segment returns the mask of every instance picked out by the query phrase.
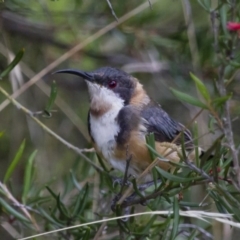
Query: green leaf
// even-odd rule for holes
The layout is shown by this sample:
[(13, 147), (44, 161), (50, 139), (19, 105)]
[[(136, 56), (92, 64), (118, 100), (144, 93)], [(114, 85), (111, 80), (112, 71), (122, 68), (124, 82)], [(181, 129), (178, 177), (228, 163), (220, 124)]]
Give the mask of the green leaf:
[(4, 131), (1, 131), (0, 134), (0, 138), (4, 135)]
[(235, 61), (231, 60), (233, 61), (230, 61), (230, 65), (234, 67), (235, 68), (240, 68), (240, 62)]
[[(155, 150), (155, 140), (154, 133), (149, 133), (151, 134), (146, 135), (146, 141), (147, 145), (148, 145), (153, 149)], [(149, 151), (152, 161), (158, 156), (153, 152), (155, 151), (151, 151), (149, 148)]]
[(8, 66), (0, 75), (0, 79), (1, 79), (9, 74), (13, 68), (17, 65), (22, 58), (25, 51), (24, 49), (21, 49), (17, 54), (13, 60)]
[(177, 235), (178, 231), (179, 221), (180, 217), (179, 219), (179, 206), (177, 197), (176, 196), (174, 197), (173, 208), (174, 215), (173, 222), (173, 227), (171, 233), (170, 239), (173, 240), (174, 240)]
[(60, 194), (58, 194), (57, 199), (57, 208), (61, 214), (64, 218), (69, 218), (68, 210), (67, 209), (62, 202), (60, 198)]
[(172, 88), (170, 88), (170, 89), (175, 96), (180, 100), (184, 102), (188, 103), (192, 105), (197, 106), (204, 109), (208, 109), (208, 106), (203, 103), (199, 100), (189, 95), (179, 91)]
[(16, 218), (20, 220), (25, 222), (29, 222), (29, 219), (28, 219), (23, 215), (18, 212), (13, 208), (6, 202), (1, 198), (0, 199), (0, 206), (2, 206), (8, 213), (12, 215)]
[(198, 129), (198, 125), (196, 121), (194, 124), (193, 133), (194, 131), (194, 140), (195, 156), (195, 163), (198, 168), (200, 166), (199, 155), (198, 139), (199, 139)]
[(228, 13), (228, 10), (229, 12), (228, 7), (229, 7), (228, 4), (223, 4), (219, 10), (220, 16), (220, 21), (222, 28), (223, 31), (225, 35), (229, 35), (228, 31), (226, 25), (227, 27), (228, 15), (227, 17)]
[(209, 102), (211, 100), (210, 95), (207, 88), (205, 86), (201, 80), (194, 75), (195, 74), (190, 73), (191, 78), (193, 79), (195, 83), (198, 90), (207, 102)]
[(156, 190), (157, 186), (157, 185), (159, 177), (158, 171), (155, 169), (155, 166), (152, 170), (152, 174), (155, 187)]
[(196, 239), (196, 237), (198, 234), (198, 230), (196, 229), (194, 229), (190, 235), (188, 239), (188, 240), (192, 240)]
[(212, 11), (211, 10), (211, 1), (207, 0), (198, 0), (198, 3), (208, 12)]
[(71, 179), (73, 184), (75, 187), (76, 188), (79, 190), (81, 190), (81, 187), (78, 182), (72, 169), (71, 168), (70, 173)]
[(90, 230), (92, 229), (88, 228), (85, 228), (85, 233), (82, 238), (82, 240), (89, 240), (90, 238)]
[(17, 153), (14, 158), (12, 162), (7, 170), (7, 171), (4, 177), (4, 183), (6, 183), (8, 181), (17, 165), (22, 156), (25, 146), (25, 141), (24, 139), (20, 146), (17, 152)]
[(158, 217), (159, 216), (155, 215), (154, 216), (153, 215), (144, 227), (141, 232), (141, 235), (148, 234), (148, 233), (151, 229), (155, 221)]
[(53, 81), (51, 85), (51, 91), (49, 99), (46, 107), (44, 111), (45, 115), (43, 116), (50, 117), (51, 117), (51, 110), (54, 104), (55, 100), (57, 96), (57, 86), (55, 81)]
[(225, 96), (216, 98), (212, 101), (216, 106), (217, 107), (218, 107), (222, 105), (232, 97), (232, 93), (229, 94)]
[(109, 172), (109, 171), (101, 157), (96, 153), (97, 158), (101, 166), (104, 170), (105, 172)]
[(197, 177), (189, 178), (185, 178), (177, 176), (165, 171), (162, 169), (158, 167), (156, 167), (157, 171), (164, 177), (171, 181), (179, 183), (188, 182), (193, 181), (197, 179)]
[(65, 217), (63, 218), (69, 218), (69, 215), (67, 209), (61, 201), (60, 196), (60, 194), (56, 195), (51, 189), (50, 187), (46, 186), (46, 187), (49, 192), (54, 198), (56, 200), (57, 208), (61, 214), (63, 216)]
[(161, 155), (150, 145), (146, 143), (146, 145), (150, 151), (150, 152), (154, 152), (152, 153), (156, 155), (156, 157), (158, 157), (160, 161), (167, 162), (171, 162), (166, 158), (165, 158)]
[(212, 151), (213, 152), (215, 151), (217, 146), (222, 139), (223, 139), (224, 135), (223, 134), (219, 136), (208, 149), (208, 150), (204, 152), (204, 153), (201, 157), (200, 168), (202, 169), (204, 166), (206, 162), (210, 162), (211, 159), (210, 159), (212, 155)]
[(26, 200), (27, 196), (28, 193), (30, 188), (33, 169), (33, 162), (37, 153), (37, 150), (35, 150), (30, 156), (27, 162), (27, 164), (24, 175), (24, 180), (23, 191), (22, 200), (24, 204), (26, 204)]
[(165, 239), (163, 240), (168, 239), (169, 239), (168, 235), (170, 227), (172, 226), (170, 226), (171, 220), (171, 216), (169, 216), (166, 220), (164, 226), (165, 224), (165, 228), (164, 231), (162, 235), (162, 238), (160, 239)]
[(76, 201), (75, 204), (74, 211), (73, 209), (72, 216), (75, 217), (81, 215), (81, 214), (85, 207), (87, 201), (87, 197), (89, 188), (88, 184), (86, 184), (81, 192), (78, 196)]
[(43, 217), (47, 220), (49, 221), (46, 221), (54, 224), (59, 227), (64, 227), (64, 225), (58, 222), (46, 212), (43, 208), (39, 207), (37, 208), (41, 215)]

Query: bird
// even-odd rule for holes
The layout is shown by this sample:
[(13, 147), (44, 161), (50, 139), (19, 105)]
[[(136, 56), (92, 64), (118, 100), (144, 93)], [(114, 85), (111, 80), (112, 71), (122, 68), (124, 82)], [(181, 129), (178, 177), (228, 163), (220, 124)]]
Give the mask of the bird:
[[(182, 142), (184, 142), (184, 147), (187, 153), (188, 158), (192, 160), (195, 158), (194, 148), (191, 132), (182, 124), (170, 117), (168, 113), (157, 103), (151, 99), (138, 79), (127, 73), (119, 69), (111, 67), (102, 67), (98, 69), (90, 72), (74, 69), (64, 69), (56, 71), (55, 73), (63, 73), (76, 75), (85, 80), (87, 84), (90, 100), (90, 106), (88, 114), (88, 129), (91, 140), (96, 152), (114, 168), (124, 173), (126, 166), (126, 150), (131, 157), (131, 160), (129, 164), (128, 173), (133, 176), (137, 177), (150, 165), (153, 160), (146, 143), (146, 137), (152, 133), (155, 140), (155, 149), (159, 155), (163, 156), (171, 162), (180, 162), (179, 152), (182, 148)], [(171, 170), (172, 166), (169, 162), (159, 159), (156, 165), (166, 171)], [(144, 181), (150, 181), (153, 175), (149, 172), (145, 177)], [(201, 150), (198, 154), (201, 155)]]

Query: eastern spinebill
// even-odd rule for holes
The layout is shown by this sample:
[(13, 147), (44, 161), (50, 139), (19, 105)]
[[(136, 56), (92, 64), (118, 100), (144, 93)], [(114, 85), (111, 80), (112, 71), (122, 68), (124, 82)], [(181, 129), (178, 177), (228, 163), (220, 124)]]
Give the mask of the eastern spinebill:
[[(84, 79), (87, 84), (90, 97), (90, 107), (88, 117), (88, 129), (95, 150), (114, 168), (124, 172), (126, 165), (126, 148), (131, 158), (128, 173), (132, 175), (137, 176), (145, 170), (152, 161), (146, 142), (146, 137), (149, 133), (153, 133), (155, 137), (155, 148), (158, 153), (173, 162), (179, 162), (180, 158), (179, 153), (176, 148), (181, 151), (181, 145), (183, 140), (188, 157), (192, 160), (195, 156), (191, 133), (180, 123), (171, 118), (162, 108), (160, 105), (152, 101), (138, 80), (132, 76), (121, 70), (110, 67), (103, 67), (91, 72), (87, 72), (79, 70), (69, 69), (60, 70), (54, 73), (64, 73), (76, 75)], [(172, 166), (167, 162), (159, 159), (157, 166), (165, 170), (169, 170)], [(152, 179), (149, 173), (144, 180)], [(183, 137), (179, 136), (182, 132)]]

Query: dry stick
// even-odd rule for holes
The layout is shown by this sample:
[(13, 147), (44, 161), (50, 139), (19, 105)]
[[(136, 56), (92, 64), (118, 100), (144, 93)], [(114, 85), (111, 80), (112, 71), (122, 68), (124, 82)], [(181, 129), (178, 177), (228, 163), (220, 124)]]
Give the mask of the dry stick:
[(96, 234), (95, 235), (93, 240), (98, 240), (100, 236), (102, 233), (102, 232), (107, 224), (107, 222), (103, 222), (99, 228)]
[[(42, 236), (44, 236), (55, 233), (72, 229), (74, 229), (85, 226), (88, 226), (100, 223), (118, 220), (121, 219), (128, 217), (133, 217), (149, 215), (164, 215), (168, 216), (174, 213), (173, 212), (173, 211), (168, 210), (166, 211), (158, 211), (142, 212), (138, 213), (130, 214), (126, 216), (122, 216), (104, 219), (99, 220), (81, 224), (79, 224), (72, 226), (66, 227), (59, 229), (57, 229), (39, 234), (34, 235), (27, 237), (25, 237), (18, 240), (25, 240), (35, 238)], [(216, 212), (210, 213), (211, 212), (198, 211), (194, 210), (188, 211), (181, 211), (180, 209), (179, 214), (181, 216), (192, 218), (196, 218), (202, 220), (204, 219), (202, 218), (207, 218), (218, 221), (224, 222), (230, 225), (240, 228), (240, 223), (231, 221), (232, 215), (230, 214), (214, 213)]]
[[(14, 205), (21, 205), (13, 196), (6, 186), (6, 185), (0, 182), (0, 188), (2, 188), (2, 189), (6, 195), (7, 198), (12, 201)], [(28, 212), (26, 208), (21, 208), (22, 211), (25, 215), (32, 223), (38, 232), (39, 230), (40, 232), (40, 229), (36, 221), (32, 215)]]
[(44, 130), (52, 136), (70, 149), (71, 149), (81, 156), (84, 160), (94, 167), (97, 171), (102, 172), (103, 172), (103, 169), (97, 165), (88, 158), (83, 154), (81, 153), (84, 151), (75, 146), (71, 144), (61, 137), (54, 132), (41, 122), (40, 120), (33, 116), (33, 113), (29, 110), (23, 106), (9, 95), (0, 85), (0, 91), (4, 96), (8, 98), (11, 103), (19, 109), (21, 110), (31, 118)]
[[(60, 64), (88, 45), (108, 32), (132, 17), (136, 15), (144, 10), (148, 7), (148, 3), (146, 2), (129, 12), (120, 18), (119, 18), (118, 22), (113, 22), (108, 25), (102, 29), (101, 29), (89, 37), (85, 40), (74, 47), (64, 54), (59, 58), (50, 64), (45, 68), (38, 73), (31, 79), (15, 92), (11, 95), (12, 98), (16, 98), (20, 95), (44, 76), (51, 71)], [(2, 111), (11, 101), (9, 100), (5, 100), (0, 106), (0, 111)], [(156, 0), (152, 0), (152, 5), (156, 3), (158, 1)]]
[[(151, 171), (152, 168), (156, 166), (159, 160), (157, 158), (136, 178), (136, 183), (138, 183), (141, 178)], [(195, 120), (203, 111), (203, 109), (201, 109), (190, 122), (190, 123), (186, 125), (186, 126), (174, 139), (171, 143), (175, 143), (175, 142), (181, 135), (184, 130), (192, 124)], [(125, 192), (122, 196), (117, 203), (118, 205), (122, 204), (123, 202), (127, 197), (127, 196), (133, 192), (133, 186), (129, 186)], [(164, 157), (166, 157), (164, 151), (163, 156)], [(165, 152), (167, 150), (166, 148)]]
[[(67, 103), (58, 95), (56, 101), (55, 99), (55, 104), (69, 119), (72, 123), (79, 131), (89, 143), (90, 139), (88, 133), (84, 124), (79, 117)], [(24, 75), (30, 78), (36, 75), (36, 73), (26, 64), (22, 61), (20, 62), (21, 70)], [(48, 96), (50, 96), (50, 88), (46, 83), (42, 81), (38, 81), (36, 84), (42, 91), (44, 93)], [(3, 56), (8, 57), (8, 53), (14, 54), (8, 49), (0, 42), (0, 51)]]

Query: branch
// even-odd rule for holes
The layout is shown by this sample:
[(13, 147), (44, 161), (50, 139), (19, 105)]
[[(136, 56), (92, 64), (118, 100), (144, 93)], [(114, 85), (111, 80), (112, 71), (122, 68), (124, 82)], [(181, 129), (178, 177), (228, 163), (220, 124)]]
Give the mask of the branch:
[(10, 102), (16, 107), (22, 111), (35, 121), (41, 128), (52, 136), (70, 149), (71, 149), (81, 156), (84, 160), (94, 167), (97, 171), (101, 172), (105, 171), (102, 168), (97, 165), (82, 153), (82, 152), (86, 152), (86, 149), (80, 149), (77, 147), (71, 144), (61, 137), (54, 132), (41, 122), (38, 118), (34, 117), (34, 113), (29, 110), (23, 106), (9, 95), (0, 85), (0, 91), (5, 97), (9, 99)]
[[(6, 186), (6, 185), (1, 182), (0, 183), (0, 187), (4, 192), (5, 193), (7, 198), (11, 201), (12, 201), (13, 204), (18, 206), (21, 205), (13, 196)], [(36, 221), (33, 216), (32, 217), (26, 208), (21, 208), (22, 211), (25, 215), (32, 223), (38, 232), (39, 230), (40, 232), (40, 229)]]
[[(62, 63), (81, 50), (105, 34), (132, 17), (138, 14), (144, 10), (148, 7), (148, 3), (144, 3), (139, 6), (121, 17), (118, 22), (113, 22), (96, 32), (87, 38), (82, 42), (81, 42), (65, 53), (60, 57), (51, 63), (45, 68), (43, 69), (32, 78), (20, 88), (10, 96), (13, 98), (15, 98), (19, 96), (31, 86), (41, 79), (44, 76), (49, 73), (60, 64)], [(0, 111), (4, 109), (10, 102), (9, 100), (5, 100), (1, 105), (0, 103)], [(158, 2), (157, 0), (152, 0), (152, 5)]]

